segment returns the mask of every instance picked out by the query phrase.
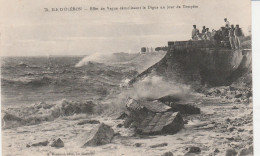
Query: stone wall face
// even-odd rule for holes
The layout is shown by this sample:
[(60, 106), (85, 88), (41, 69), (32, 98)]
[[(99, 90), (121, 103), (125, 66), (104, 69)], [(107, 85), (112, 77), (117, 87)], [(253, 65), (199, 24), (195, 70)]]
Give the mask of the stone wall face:
[(215, 41), (200, 40), (196, 41), (182, 41), (168, 42), (168, 47), (171, 53), (172, 52), (175, 50), (186, 50), (201, 49), (205, 49), (209, 50), (211, 48), (216, 48), (218, 46), (216, 42)]
[(218, 43), (214, 41), (207, 41), (201, 40), (199, 41), (184, 41), (168, 42), (168, 51), (163, 59), (140, 74), (134, 79), (129, 82), (133, 83), (149, 75), (155, 75), (162, 76), (166, 80), (170, 81), (172, 80), (179, 83), (187, 84), (195, 89), (200, 86), (206, 84), (211, 86), (215, 86), (230, 85), (234, 80), (240, 76), (247, 67), (248, 62), (251, 62), (249, 58), (251, 54), (247, 55), (243, 55), (242, 50), (233, 50), (227, 47), (223, 47)]

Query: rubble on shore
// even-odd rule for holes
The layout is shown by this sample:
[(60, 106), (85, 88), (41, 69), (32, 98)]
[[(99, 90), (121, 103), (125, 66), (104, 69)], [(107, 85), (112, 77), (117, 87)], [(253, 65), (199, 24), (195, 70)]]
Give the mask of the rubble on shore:
[(135, 128), (137, 134), (155, 135), (158, 134), (174, 134), (181, 130), (184, 125), (184, 121), (181, 114), (200, 114), (200, 109), (190, 104), (182, 104), (178, 102), (181, 100), (172, 100), (171, 96), (166, 96), (153, 101), (149, 100), (136, 100), (129, 97), (126, 103), (126, 107), (127, 111), (122, 114), (119, 118), (125, 117), (124, 125), (126, 128), (131, 127)]

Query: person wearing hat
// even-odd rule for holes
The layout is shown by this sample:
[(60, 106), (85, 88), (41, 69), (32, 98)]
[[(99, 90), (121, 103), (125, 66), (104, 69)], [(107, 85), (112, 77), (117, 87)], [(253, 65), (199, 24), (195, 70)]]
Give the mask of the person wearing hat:
[(199, 31), (196, 27), (196, 25), (193, 25), (192, 36), (193, 41), (194, 40), (198, 40), (198, 35)]
[(228, 20), (226, 19), (228, 18), (224, 18), (225, 26), (226, 28), (230, 28), (230, 24)]

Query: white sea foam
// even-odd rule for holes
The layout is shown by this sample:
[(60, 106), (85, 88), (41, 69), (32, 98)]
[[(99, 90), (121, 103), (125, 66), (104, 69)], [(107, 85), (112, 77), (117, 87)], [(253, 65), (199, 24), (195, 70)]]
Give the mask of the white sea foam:
[(76, 67), (80, 67), (86, 65), (90, 62), (105, 63), (110, 60), (112, 59), (113, 55), (114, 54), (100, 53), (96, 53), (85, 57), (79, 62), (74, 66)]

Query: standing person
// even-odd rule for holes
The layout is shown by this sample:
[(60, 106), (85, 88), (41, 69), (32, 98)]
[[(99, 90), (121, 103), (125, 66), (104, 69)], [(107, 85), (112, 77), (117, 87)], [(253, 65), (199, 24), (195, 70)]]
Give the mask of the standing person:
[(206, 32), (206, 27), (204, 26), (203, 25), (202, 34), (205, 34)]
[(228, 18), (224, 18), (225, 26), (226, 28), (230, 28), (230, 22), (226, 19)]
[(234, 29), (235, 31), (234, 25), (231, 25), (231, 28), (229, 30), (229, 39), (231, 48), (234, 49), (235, 47), (235, 40)]
[(204, 40), (206, 40), (206, 27), (204, 25), (203, 28), (201, 32), (201, 38)]
[(241, 28), (239, 28), (239, 25), (236, 25), (236, 27), (234, 31), (235, 41), (235, 45), (236, 49), (240, 49), (241, 47), (241, 45), (240, 40), (243, 35)]
[(213, 38), (216, 42), (218, 44), (222, 43), (221, 42), (221, 33), (222, 35), (221, 30), (216, 30), (218, 31), (214, 31), (214, 35)]
[(212, 35), (213, 39), (216, 33), (216, 30), (212, 29), (211, 37)]
[(192, 36), (193, 41), (194, 40), (198, 40), (198, 35), (199, 31), (196, 27), (196, 25), (193, 25)]
[(221, 27), (221, 31), (222, 35), (221, 33), (222, 39), (220, 40), (225, 41), (226, 41), (227, 37), (226, 27), (225, 29), (225, 27)]
[(211, 40), (212, 36), (211, 38), (211, 31), (210, 33), (209, 28), (206, 28), (206, 34), (205, 32), (206, 40)]

